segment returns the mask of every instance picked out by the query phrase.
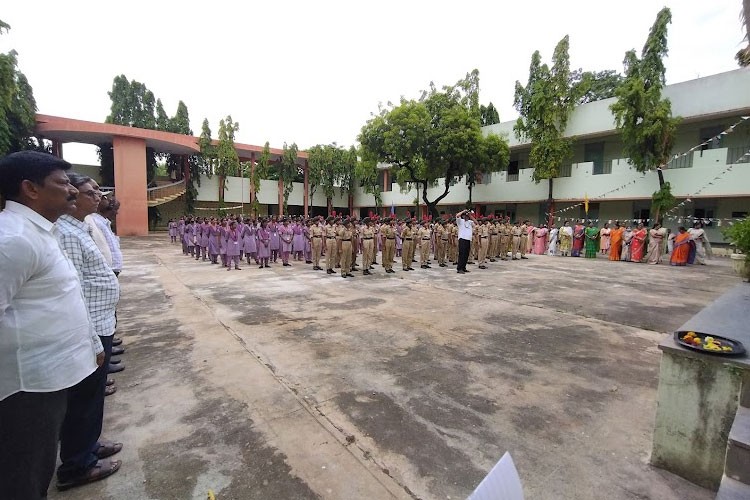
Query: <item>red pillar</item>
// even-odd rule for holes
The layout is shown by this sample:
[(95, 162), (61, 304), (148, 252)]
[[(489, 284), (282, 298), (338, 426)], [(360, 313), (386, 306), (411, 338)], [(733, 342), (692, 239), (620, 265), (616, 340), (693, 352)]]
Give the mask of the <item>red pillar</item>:
[(144, 139), (114, 136), (113, 141), (114, 171), (116, 196), (122, 205), (117, 216), (117, 227), (119, 235), (132, 236), (143, 236), (148, 235), (148, 211), (147, 188), (146, 159), (146, 143)]
[(255, 176), (255, 152), (251, 152), (251, 156), (250, 159), (251, 163), (250, 184), (249, 188), (250, 190), (250, 204), (254, 204), (256, 194), (254, 188), (253, 179)]
[(52, 154), (57, 157), (62, 159), (63, 157), (63, 147), (62, 142), (53, 139), (52, 144)]
[(303, 169), (304, 175), (304, 192), (303, 196), (304, 210), (304, 216), (308, 217), (309, 195), (309, 188), (308, 165), (308, 160), (305, 160)]
[(280, 177), (278, 183), (278, 208), (279, 216), (284, 215), (283, 206), (283, 181)]

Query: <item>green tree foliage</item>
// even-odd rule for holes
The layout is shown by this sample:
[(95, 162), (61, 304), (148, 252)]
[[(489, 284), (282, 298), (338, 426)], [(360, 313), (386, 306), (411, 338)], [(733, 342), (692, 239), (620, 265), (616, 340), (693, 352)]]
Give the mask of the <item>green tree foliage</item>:
[[(495, 172), (507, 167), (509, 152), (507, 143), (502, 140), (488, 142), (481, 132), (481, 114), (478, 102), (479, 82), (479, 72), (475, 70), (452, 86), (447, 86), (439, 90), (432, 83), (419, 100), (402, 99), (399, 105), (383, 108), (364, 125), (358, 137), (363, 155), (369, 161), (363, 162), (361, 169), (376, 170), (378, 161), (389, 164), (392, 173), (400, 184), (414, 182), (421, 191), (421, 196), (433, 217), (438, 217), (437, 204), (446, 197), (457, 179), (471, 172)], [(433, 199), (428, 199), (428, 188), (440, 183), (444, 186), (442, 192)], [(499, 151), (489, 151), (492, 146), (499, 147)]]
[(377, 159), (369, 155), (361, 146), (356, 152), (356, 163), (354, 175), (358, 179), (363, 192), (374, 195), (375, 205), (378, 210), (382, 205), (382, 185), (380, 181), (380, 171), (377, 167)]
[(486, 126), (495, 124), (500, 123), (500, 119), (499, 114), (497, 110), (491, 101), (488, 106), (480, 105), (480, 118), (481, 126)]
[(215, 171), (219, 178), (219, 191), (218, 193), (220, 209), (223, 205), (226, 186), (226, 178), (229, 176), (235, 176), (239, 174), (240, 168), (240, 164), (238, 155), (234, 146), (235, 133), (239, 130), (239, 123), (233, 121), (229, 114), (225, 119), (220, 120), (218, 143), (215, 147)]
[(289, 147), (285, 141), (283, 148), (283, 152), (276, 166), (278, 172), (279, 178), (283, 184), (283, 205), (284, 213), (287, 213), (288, 202), (288, 198), (293, 189), (293, 183), (298, 180), (303, 173), (302, 168), (297, 164), (298, 150), (296, 143), (292, 143)]
[[(18, 68), (17, 52), (13, 50), (5, 54), (0, 54), (0, 156), (20, 150), (35, 149), (44, 149), (44, 145), (41, 140), (34, 140), (33, 135), (36, 122), (36, 104), (31, 86), (23, 73)], [(0, 20), (0, 35), (9, 30), (10, 26)]]
[(271, 156), (269, 143), (267, 140), (254, 166), (251, 165), (249, 176), (250, 180), (250, 183), (253, 194), (252, 210), (257, 214), (260, 208), (260, 204), (258, 201), (258, 194), (261, 188), (261, 180), (267, 178), (268, 174)]
[(594, 71), (584, 71), (580, 68), (571, 72), (571, 85), (574, 89), (574, 93), (578, 96), (577, 105), (609, 98), (615, 97), (617, 88), (622, 84), (624, 77), (618, 72), (614, 70)]
[(335, 196), (335, 188), (340, 185), (340, 181), (343, 159), (343, 150), (334, 143), (329, 145), (318, 145), (314, 146), (308, 150), (308, 180), (310, 187), (310, 200), (312, 200), (312, 195), (316, 189), (320, 188), (326, 197), (327, 205), (330, 210), (332, 198)]
[(671, 103), (668, 99), (662, 97), (662, 90), (665, 84), (665, 68), (663, 60), (668, 53), (667, 42), (667, 29), (671, 19), (671, 11), (665, 7), (657, 15), (639, 59), (634, 50), (627, 51), (624, 59), (625, 79), (616, 92), (617, 101), (610, 106), (615, 118), (616, 126), (622, 137), (623, 150), (634, 167), (640, 172), (644, 172), (657, 169), (659, 184), (659, 191), (655, 192), (653, 202), (655, 211), (654, 218), (659, 220), (662, 213), (672, 207), (662, 202), (674, 199), (669, 192), (669, 185), (665, 183), (662, 170), (666, 168), (672, 151), (679, 119), (672, 116)]
[(187, 135), (192, 135), (193, 133), (190, 127), (189, 113), (186, 105), (181, 99), (178, 103), (177, 109), (175, 115), (170, 120), (169, 132)]
[(156, 121), (155, 125), (157, 130), (164, 131), (171, 131), (171, 124), (170, 119), (166, 113), (163, 106), (161, 99), (157, 99), (156, 104)]
[(745, 67), (750, 66), (750, 0), (743, 0), (743, 5), (740, 14), (740, 19), (742, 23), (745, 34), (744, 40), (748, 42), (748, 45), (739, 50), (735, 57), (741, 67)]
[(553, 179), (559, 176), (561, 165), (572, 156), (571, 139), (564, 137), (566, 126), (583, 87), (576, 87), (571, 84), (571, 78), (569, 56), (569, 39), (567, 35), (559, 41), (554, 50), (551, 69), (547, 64), (542, 64), (539, 51), (534, 52), (531, 59), (528, 82), (525, 87), (516, 81), (514, 104), (520, 115), (514, 127), (514, 132), (519, 139), (525, 139), (531, 142), (529, 161), (533, 168), (532, 176), (535, 182), (548, 180), (548, 202), (547, 213), (553, 214)]

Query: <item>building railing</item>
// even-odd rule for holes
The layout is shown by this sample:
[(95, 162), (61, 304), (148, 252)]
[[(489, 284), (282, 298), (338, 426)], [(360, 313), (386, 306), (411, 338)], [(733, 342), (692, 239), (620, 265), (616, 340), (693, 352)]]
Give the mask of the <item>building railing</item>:
[(517, 172), (513, 174), (509, 173), (506, 176), (506, 182), (514, 182), (519, 180), (519, 176), (518, 172)]
[(147, 189), (147, 199), (150, 201), (156, 200), (167, 197), (182, 194), (185, 190), (185, 181), (183, 180), (168, 184)]
[(560, 167), (558, 177), (571, 177), (572, 173), (572, 164), (565, 164)]
[(727, 157), (727, 164), (733, 164), (737, 162), (741, 158), (750, 150), (750, 144), (747, 144), (743, 146), (728, 148)]

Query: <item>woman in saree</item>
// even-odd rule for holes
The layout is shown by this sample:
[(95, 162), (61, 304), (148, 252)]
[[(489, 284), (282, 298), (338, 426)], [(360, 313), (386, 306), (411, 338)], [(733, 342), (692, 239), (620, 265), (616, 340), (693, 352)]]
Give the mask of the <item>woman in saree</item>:
[(705, 259), (711, 255), (711, 247), (704, 230), (702, 222), (698, 221), (694, 225), (688, 232), (693, 243), (688, 261), (689, 265), (695, 263), (701, 265), (705, 265)]
[(657, 221), (649, 231), (649, 238), (647, 256), (647, 262), (650, 264), (659, 264), (662, 257), (664, 247), (663, 243), (666, 236), (666, 230)]
[(533, 253), (539, 255), (543, 255), (546, 251), (548, 230), (546, 225), (542, 225), (542, 226), (534, 230), (534, 238)]
[(673, 249), (670, 260), (670, 264), (674, 266), (686, 266), (690, 249), (691, 235), (687, 232), (686, 228), (681, 226), (678, 230), (678, 232), (673, 241)]
[(599, 235), (599, 228), (594, 226), (593, 222), (589, 221), (587, 226), (584, 232), (585, 242), (585, 258), (596, 258), (597, 253), (599, 248), (599, 243), (598, 239)]
[(622, 240), (622, 244), (621, 261), (631, 261), (631, 246), (633, 238), (634, 233), (630, 225), (628, 225), (623, 233)]
[(562, 256), (569, 256), (572, 247), (573, 233), (573, 229), (570, 225), (570, 222), (566, 220), (563, 226), (559, 232), (559, 245), (560, 251)]
[(615, 222), (615, 228), (610, 231), (610, 243), (609, 260), (613, 261), (617, 261), (621, 260), (621, 256), (623, 241), (622, 242), (624, 229), (620, 226), (619, 222)]
[(605, 223), (603, 227), (600, 231), (600, 250), (603, 255), (608, 255), (610, 250), (611, 230), (609, 227), (609, 223)]
[(579, 257), (584, 246), (585, 228), (582, 221), (578, 221), (575, 226), (573, 232), (573, 243), (572, 247), (571, 256), (575, 257)]
[(547, 254), (553, 257), (556, 253), (558, 243), (558, 239), (559, 229), (553, 225), (550, 230), (549, 235), (549, 244)]
[(631, 245), (631, 261), (634, 262), (640, 263), (643, 259), (645, 247), (645, 243), (647, 235), (648, 234), (642, 223), (638, 223), (636, 230), (633, 234), (633, 237)]

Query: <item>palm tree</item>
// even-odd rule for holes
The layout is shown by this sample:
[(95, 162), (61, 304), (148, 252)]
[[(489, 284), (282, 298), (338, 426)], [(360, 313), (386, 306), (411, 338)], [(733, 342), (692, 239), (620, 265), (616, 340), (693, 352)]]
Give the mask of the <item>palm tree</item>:
[(744, 39), (748, 42), (747, 46), (739, 50), (735, 57), (741, 67), (745, 67), (750, 66), (750, 0), (743, 0), (743, 7), (740, 13), (740, 19), (744, 25), (745, 35)]

